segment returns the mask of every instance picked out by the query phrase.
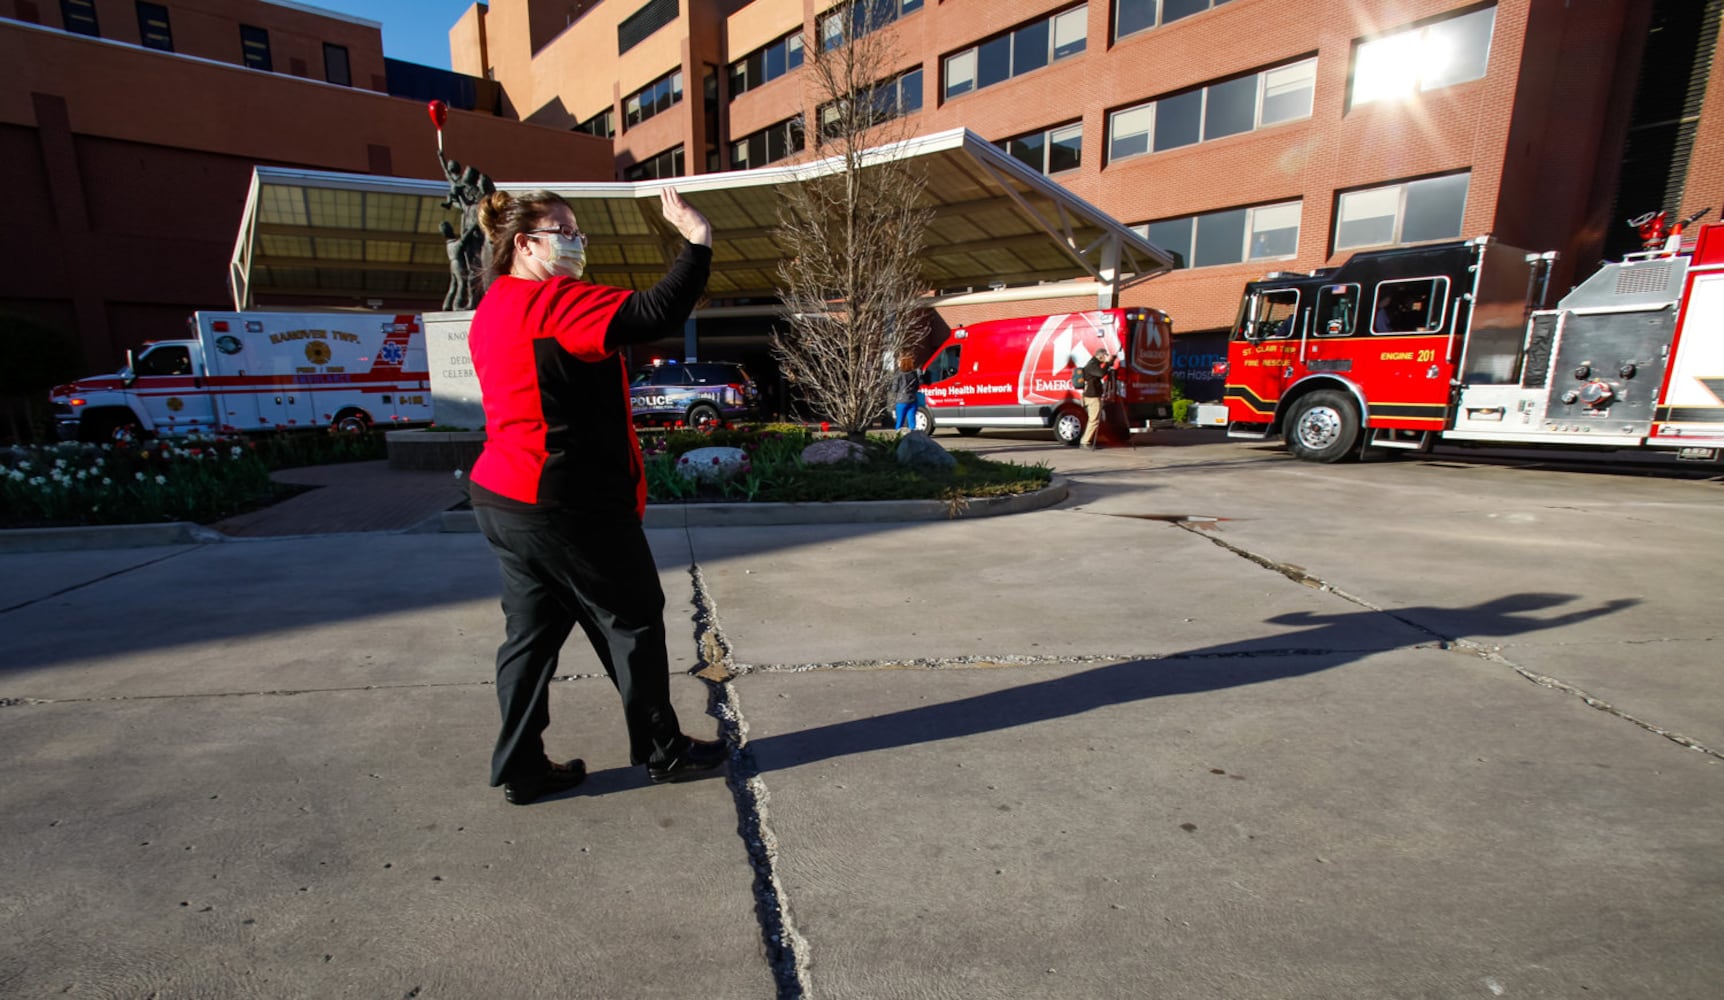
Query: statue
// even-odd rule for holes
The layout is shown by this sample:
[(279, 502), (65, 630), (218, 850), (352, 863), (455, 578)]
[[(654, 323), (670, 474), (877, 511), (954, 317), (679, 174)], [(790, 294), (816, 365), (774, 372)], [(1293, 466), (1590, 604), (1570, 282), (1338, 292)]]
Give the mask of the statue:
[(445, 311), (469, 310), (476, 307), (482, 295), (481, 280), (489, 245), (478, 222), (478, 206), (483, 199), (497, 189), (490, 178), (471, 165), (463, 169), (458, 160), (442, 160), (444, 172), (450, 184), (449, 196), (440, 204), (447, 208), (460, 208), (461, 228), (459, 232), (446, 220), (440, 224), (450, 265), (451, 281), (442, 306)]

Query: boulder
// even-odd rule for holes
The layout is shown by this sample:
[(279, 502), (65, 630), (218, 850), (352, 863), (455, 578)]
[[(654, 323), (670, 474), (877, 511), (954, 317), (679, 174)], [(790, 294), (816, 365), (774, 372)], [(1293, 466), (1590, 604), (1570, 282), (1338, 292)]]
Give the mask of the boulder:
[(800, 453), (802, 462), (809, 465), (832, 464), (844, 462), (859, 462), (865, 460), (866, 452), (862, 445), (847, 439), (836, 438), (813, 442)]
[(902, 437), (897, 445), (896, 458), (900, 464), (919, 469), (946, 471), (956, 468), (956, 459), (926, 433), (921, 431), (911, 431)]
[(679, 475), (686, 479), (707, 482), (722, 482), (734, 478), (749, 466), (748, 454), (738, 447), (715, 447), (693, 449), (678, 458), (675, 468)]

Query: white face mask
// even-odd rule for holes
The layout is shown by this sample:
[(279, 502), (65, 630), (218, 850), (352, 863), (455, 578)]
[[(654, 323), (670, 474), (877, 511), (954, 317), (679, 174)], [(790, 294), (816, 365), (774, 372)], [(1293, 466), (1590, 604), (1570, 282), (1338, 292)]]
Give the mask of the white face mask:
[(546, 271), (548, 276), (565, 276), (573, 278), (580, 278), (584, 272), (585, 256), (585, 243), (582, 237), (565, 238), (560, 234), (532, 234), (532, 238), (550, 241), (552, 252), (550, 260), (541, 259), (535, 254), (530, 254), (535, 262)]

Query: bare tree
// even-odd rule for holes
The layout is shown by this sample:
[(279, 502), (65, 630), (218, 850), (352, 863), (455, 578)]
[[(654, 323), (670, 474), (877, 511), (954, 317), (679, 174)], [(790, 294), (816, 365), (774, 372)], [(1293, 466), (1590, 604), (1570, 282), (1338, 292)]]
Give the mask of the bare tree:
[(889, 408), (889, 377), (898, 356), (918, 343), (927, 318), (918, 302), (923, 293), (919, 260), (932, 214), (923, 200), (926, 177), (909, 165), (866, 152), (909, 137), (895, 44), (884, 27), (896, 5), (887, 0), (852, 0), (833, 9), (836, 25), (823, 17), (818, 36), (806, 43), (808, 94), (815, 109), (810, 135), (818, 158), (835, 160), (841, 169), (785, 187), (777, 236), (786, 254), (779, 268), (780, 294), (790, 314), (788, 331), (773, 334), (773, 348), (782, 368), (820, 418), (857, 437)]

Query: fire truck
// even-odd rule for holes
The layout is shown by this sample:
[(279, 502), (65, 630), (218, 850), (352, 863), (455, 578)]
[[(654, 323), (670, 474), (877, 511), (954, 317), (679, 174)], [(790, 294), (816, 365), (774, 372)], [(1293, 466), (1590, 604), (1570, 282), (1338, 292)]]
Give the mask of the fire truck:
[(1303, 273), (1273, 273), (1246, 286), (1224, 368), (1229, 437), (1262, 440), (1278, 437), (1301, 460), (1331, 462), (1360, 456), (1372, 448), (1427, 450), (1439, 442), (1481, 446), (1551, 446), (1644, 451), (1684, 460), (1717, 462), (1724, 444), (1724, 225), (1703, 226), (1690, 252), (1673, 244), (1607, 263), (1549, 309), (1543, 308), (1555, 253), (1526, 253), (1488, 238), (1356, 254), (1338, 267)]
[(377, 423), (397, 425), (428, 422), (432, 413), (424, 335), (418, 316), (355, 311), (326, 313), (198, 312), (189, 319), (189, 339), (149, 342), (139, 352), (127, 351), (127, 365), (115, 373), (88, 377), (53, 389), (50, 396), (61, 438), (91, 441), (127, 440), (146, 435), (163, 437), (329, 427), (358, 431)]

